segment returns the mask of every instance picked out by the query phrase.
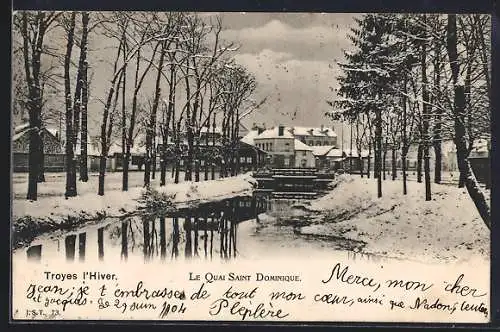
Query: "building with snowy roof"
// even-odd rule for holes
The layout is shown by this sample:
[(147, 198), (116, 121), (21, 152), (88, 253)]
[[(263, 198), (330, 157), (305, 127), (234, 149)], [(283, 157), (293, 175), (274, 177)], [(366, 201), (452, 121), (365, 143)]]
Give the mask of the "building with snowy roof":
[(288, 127), (287, 129), (295, 138), (304, 143), (310, 146), (337, 146), (337, 135), (333, 128), (329, 128), (322, 125), (319, 127), (308, 127), (298, 126)]
[(294, 139), (294, 166), (302, 168), (311, 168), (315, 167), (315, 159), (313, 153), (313, 148), (307, 145), (296, 139)]
[[(14, 128), (12, 139), (12, 151), (15, 153), (29, 153), (29, 148), (30, 128), (29, 123), (26, 122)], [(44, 153), (51, 154), (63, 153), (63, 148), (61, 144), (59, 133), (56, 129), (43, 126), (40, 132), (43, 142), (44, 149)]]

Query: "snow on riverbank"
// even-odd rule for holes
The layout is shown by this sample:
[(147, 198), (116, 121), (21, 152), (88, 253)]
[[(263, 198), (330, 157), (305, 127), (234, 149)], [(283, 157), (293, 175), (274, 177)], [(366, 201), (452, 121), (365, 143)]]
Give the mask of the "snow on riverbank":
[[(34, 219), (47, 219), (51, 220), (64, 219), (69, 217), (92, 216), (102, 215), (115, 216), (136, 211), (140, 206), (139, 200), (145, 188), (135, 187), (126, 192), (119, 190), (107, 190), (104, 196), (99, 196), (94, 192), (90, 192), (67, 199), (63, 197), (41, 197), (37, 201), (17, 200), (13, 201), (12, 211), (14, 220), (28, 216)], [(250, 172), (239, 176), (207, 181), (195, 182), (186, 182), (175, 184), (171, 183), (164, 187), (154, 187), (155, 190), (173, 197), (172, 202), (177, 205), (193, 204), (250, 193), (253, 188), (255, 180), (251, 177)]]
[(389, 256), (427, 261), (459, 261), (478, 257), (489, 261), (490, 243), (490, 233), (480, 217), (465, 188), (432, 184), (432, 201), (425, 201), (425, 189), (422, 183), (408, 182), (408, 195), (402, 195), (402, 182), (387, 180), (383, 182), (383, 198), (377, 199), (376, 180), (345, 175), (340, 177), (338, 186), (327, 195), (311, 202), (308, 209), (322, 214), (321, 218), (311, 225), (301, 229), (301, 233), (316, 234), (333, 234), (352, 239), (366, 242), (364, 252)]

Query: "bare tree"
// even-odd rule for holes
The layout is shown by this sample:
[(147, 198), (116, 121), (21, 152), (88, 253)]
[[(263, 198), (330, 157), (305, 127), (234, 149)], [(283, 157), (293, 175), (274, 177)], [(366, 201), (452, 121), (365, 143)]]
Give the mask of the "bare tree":
[(80, 145), (81, 149), (80, 156), (80, 165), (79, 170), (80, 176), (79, 180), (83, 182), (88, 182), (87, 151), (88, 123), (88, 92), (89, 88), (88, 71), (88, 62), (87, 58), (88, 48), (88, 37), (90, 16), (89, 12), (82, 12), (82, 34), (80, 46), (80, 54), (79, 69), (81, 84), (80, 82), (81, 96), (81, 134)]
[(28, 99), (26, 103), (29, 114), (29, 156), (28, 160), (29, 168), (27, 200), (37, 200), (37, 183), (44, 180), (43, 171), (43, 143), (41, 135), (42, 125), (43, 89), (41, 82), (41, 60), (44, 49), (44, 40), (48, 31), (60, 14), (61, 13), (39, 11), (35, 13), (27, 12), (17, 13), (14, 19), (16, 25), (20, 31), (23, 40), (23, 44), (22, 48), (23, 52), (24, 68), (27, 85)]
[(457, 43), (457, 19), (455, 14), (448, 14), (447, 32), (446, 39), (447, 52), (454, 85), (454, 104), (453, 111), (454, 119), (455, 139), (454, 139), (457, 151), (457, 160), (460, 171), (463, 175), (465, 186), (481, 217), (488, 228), (491, 228), (491, 219), (490, 210), (485, 197), (478, 185), (478, 184), (467, 157), (467, 145), (465, 121), (464, 117), (466, 102), (464, 82), (460, 80), (459, 76), (460, 70), (460, 64), (458, 58)]
[(64, 83), (66, 114), (65, 113), (66, 124), (65, 128), (66, 136), (65, 148), (66, 154), (66, 185), (65, 198), (77, 196), (76, 179), (76, 162), (74, 152), (75, 137), (73, 133), (73, 116), (75, 116), (72, 104), (71, 93), (70, 67), (71, 63), (72, 51), (74, 43), (75, 27), (76, 12), (71, 12), (67, 28), (67, 42), (66, 51), (64, 59)]

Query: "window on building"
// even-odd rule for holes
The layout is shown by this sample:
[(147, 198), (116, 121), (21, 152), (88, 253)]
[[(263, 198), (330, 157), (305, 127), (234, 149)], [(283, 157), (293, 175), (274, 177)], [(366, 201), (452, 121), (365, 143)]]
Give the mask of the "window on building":
[(303, 151), (303, 156), (306, 156), (307, 155), (307, 151)]
[(270, 150), (274, 149), (273, 148), (273, 143), (270, 143)]
[(319, 146), (321, 146), (321, 141), (317, 140), (319, 141), (316, 141), (316, 145)]
[(246, 157), (242, 156), (240, 158), (240, 163), (245, 163), (246, 159)]

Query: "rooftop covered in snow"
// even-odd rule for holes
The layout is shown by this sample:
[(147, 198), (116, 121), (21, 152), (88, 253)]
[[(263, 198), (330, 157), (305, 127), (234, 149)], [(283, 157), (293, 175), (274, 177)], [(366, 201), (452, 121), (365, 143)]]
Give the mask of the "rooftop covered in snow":
[(307, 145), (296, 139), (294, 141), (294, 150), (299, 151), (313, 151), (313, 148)]
[(287, 127), (287, 130), (291, 132), (293, 135), (298, 136), (305, 136), (326, 137), (337, 137), (336, 133), (335, 132), (332, 128), (324, 127), (308, 127), (298, 126), (294, 126), (292, 127)]
[(316, 156), (324, 156), (331, 150), (335, 148), (335, 146), (327, 145), (323, 146), (312, 146), (313, 155)]
[(279, 125), (275, 127), (271, 128), (264, 131), (260, 134), (257, 136), (253, 138), (256, 139), (263, 139), (284, 138), (293, 139), (294, 137), (291, 133), (287, 128), (284, 128), (283, 133), (283, 135), (279, 135)]

